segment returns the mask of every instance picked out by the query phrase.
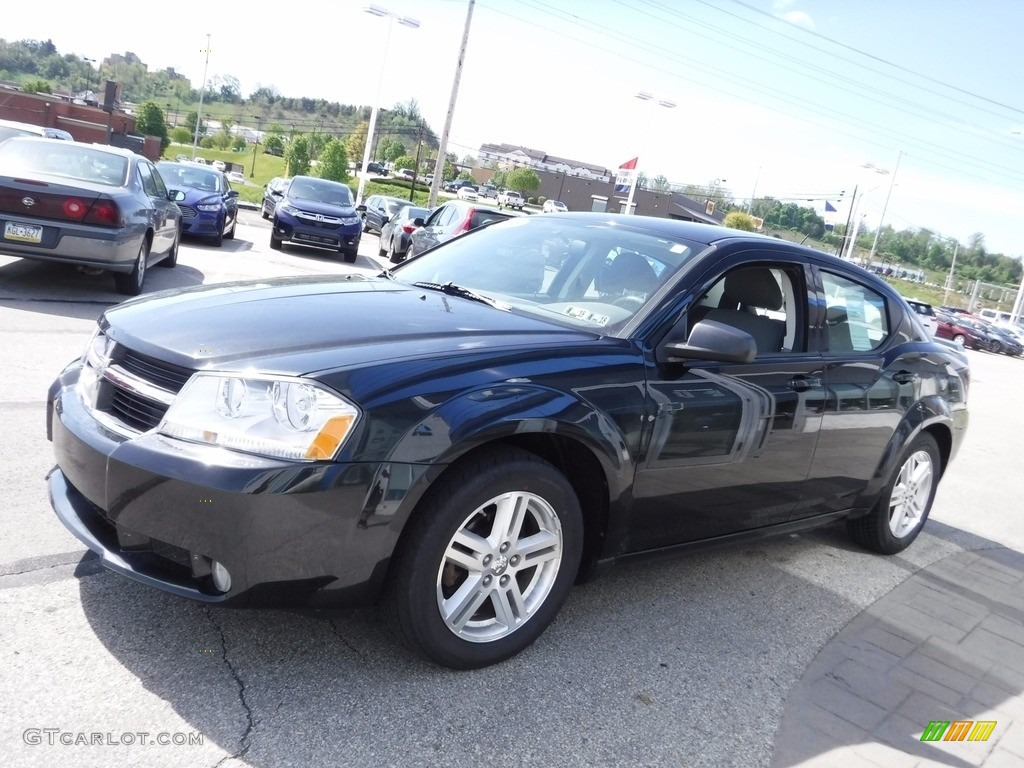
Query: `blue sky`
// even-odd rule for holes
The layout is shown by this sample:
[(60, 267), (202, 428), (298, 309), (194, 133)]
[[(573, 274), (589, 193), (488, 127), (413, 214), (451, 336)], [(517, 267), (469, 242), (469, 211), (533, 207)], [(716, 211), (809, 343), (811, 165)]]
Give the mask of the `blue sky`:
[[(972, 233), (984, 232), (988, 251), (1024, 256), (1024, 92), (1020, 87), (1019, 33), (1024, 23), (1024, 4), (1001, 1), (771, 0), (477, 0), (449, 148), (463, 156), (486, 142), (522, 144), (555, 155), (613, 167), (639, 153), (641, 170), (684, 183), (707, 183), (717, 178), (741, 200), (756, 192), (822, 209), (830, 198), (844, 221), (855, 184), (868, 191), (859, 210), (871, 227), (877, 223), (899, 158), (885, 220), (897, 228), (927, 228), (965, 243)], [(384, 66), (380, 103), (385, 107), (414, 97), (436, 133), (444, 124), (468, 0), (379, 0), (378, 5), (421, 21), (419, 30), (393, 24), (385, 61), (388, 20), (365, 13), (361, 2), (317, 0), (274, 5), (276, 24), (258, 5), (208, 4), (201, 13), (162, 32), (160, 25), (97, 25), (92, 7), (67, 0), (49, 0), (45, 13), (4, 14), (4, 39), (51, 38), (61, 51), (94, 58), (131, 49), (153, 69), (172, 66), (200, 84), (207, 31), (212, 35), (209, 75), (235, 75), (246, 95), (260, 85), (272, 85), (285, 95), (318, 97), (356, 105), (376, 100), (380, 67)], [(678, 104), (669, 110), (632, 97), (641, 90)], [(138, 4), (113, 0), (111, 18), (126, 18)], [(891, 171), (887, 176), (862, 167), (867, 164)], [(296, 17), (277, 15), (287, 7)]]

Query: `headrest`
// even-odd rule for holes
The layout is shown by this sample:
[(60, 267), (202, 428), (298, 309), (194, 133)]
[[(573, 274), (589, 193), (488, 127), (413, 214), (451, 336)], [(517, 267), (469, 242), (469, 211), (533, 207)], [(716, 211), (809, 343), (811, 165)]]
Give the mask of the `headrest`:
[(761, 267), (751, 267), (736, 270), (728, 274), (725, 279), (724, 292), (727, 297), (743, 305), (775, 310), (781, 309), (783, 305), (783, 296), (779, 285), (769, 269)]

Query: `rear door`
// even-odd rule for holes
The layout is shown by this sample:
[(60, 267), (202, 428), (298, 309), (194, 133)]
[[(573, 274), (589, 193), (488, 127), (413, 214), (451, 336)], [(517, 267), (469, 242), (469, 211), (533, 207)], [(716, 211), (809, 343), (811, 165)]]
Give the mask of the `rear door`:
[(161, 176), (149, 162), (140, 160), (137, 167), (140, 183), (151, 204), (151, 220), (154, 230), (154, 236), (151, 252), (155, 254), (163, 254), (169, 251), (177, 234), (180, 212), (176, 204), (168, 199), (168, 191)]

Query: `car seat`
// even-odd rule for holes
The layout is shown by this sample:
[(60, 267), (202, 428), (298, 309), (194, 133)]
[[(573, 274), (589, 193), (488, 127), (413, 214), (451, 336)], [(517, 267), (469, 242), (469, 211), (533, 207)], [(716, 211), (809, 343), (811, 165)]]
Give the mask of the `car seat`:
[(707, 312), (702, 319), (710, 319), (744, 331), (754, 337), (758, 353), (780, 352), (786, 331), (786, 322), (754, 313), (755, 308), (776, 311), (783, 308), (783, 294), (770, 269), (763, 267), (748, 267), (735, 270), (726, 275), (723, 294), (718, 307)]

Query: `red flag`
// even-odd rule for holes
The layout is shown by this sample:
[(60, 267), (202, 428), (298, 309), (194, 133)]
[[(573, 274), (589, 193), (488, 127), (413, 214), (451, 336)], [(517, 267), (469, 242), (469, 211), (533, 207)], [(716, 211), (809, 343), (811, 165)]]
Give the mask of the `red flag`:
[(617, 175), (614, 190), (616, 194), (627, 194), (630, 190), (636, 175), (635, 170), (639, 158), (635, 157), (619, 166), (619, 171)]

